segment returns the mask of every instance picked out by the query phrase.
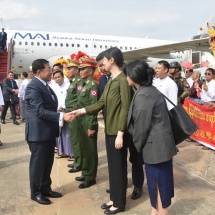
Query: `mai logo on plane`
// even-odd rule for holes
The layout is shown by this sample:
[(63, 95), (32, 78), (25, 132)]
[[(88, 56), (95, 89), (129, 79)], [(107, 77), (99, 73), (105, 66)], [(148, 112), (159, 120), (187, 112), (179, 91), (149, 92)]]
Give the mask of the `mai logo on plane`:
[(23, 39), (27, 38), (32, 40), (36, 39), (49, 40), (49, 34), (44, 34), (46, 35), (40, 34), (38, 33), (34, 35), (30, 33), (25, 33), (27, 34), (23, 35), (20, 33), (16, 32), (14, 36), (14, 40), (15, 39), (18, 37), (22, 38)]

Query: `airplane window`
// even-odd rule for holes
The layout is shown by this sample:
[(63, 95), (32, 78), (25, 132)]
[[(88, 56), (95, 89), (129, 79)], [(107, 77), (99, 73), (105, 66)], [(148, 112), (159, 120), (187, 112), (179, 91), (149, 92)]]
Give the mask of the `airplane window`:
[(46, 46), (46, 43), (44, 41), (43, 46)]
[(96, 48), (96, 45), (94, 45), (94, 48)]
[(34, 44), (34, 42), (31, 42), (32, 47)]
[(127, 47), (125, 47), (125, 50), (127, 50)]
[(80, 44), (77, 44), (77, 47), (80, 47)]
[(88, 48), (88, 45), (86, 43), (85, 47)]
[(74, 44), (70, 45), (73, 47), (74, 47)]
[(102, 49), (102, 45), (100, 45), (101, 50)]
[(28, 45), (28, 42), (25, 42), (25, 45)]
[(68, 45), (70, 44), (66, 44), (66, 47), (70, 46)]
[(138, 49), (136, 47), (133, 49)]
[(37, 42), (37, 45), (40, 46), (40, 42)]
[(106, 44), (105, 49), (107, 49), (108, 48)]
[(49, 43), (49, 46), (52, 46), (52, 43)]
[(63, 47), (63, 44), (61, 42), (60, 46)]
[(15, 45), (16, 44), (14, 39), (13, 41), (13, 45)]
[(132, 47), (130, 47), (130, 50), (132, 50)]
[(57, 43), (53, 44), (56, 46), (57, 46)]
[(121, 45), (120, 47), (121, 51), (123, 49)]
[(20, 40), (19, 45), (22, 45), (22, 42)]

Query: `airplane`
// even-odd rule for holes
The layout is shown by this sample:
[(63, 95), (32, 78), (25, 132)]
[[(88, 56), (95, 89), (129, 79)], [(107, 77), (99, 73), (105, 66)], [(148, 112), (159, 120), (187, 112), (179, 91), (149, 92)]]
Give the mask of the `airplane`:
[(195, 54), (199, 56), (201, 52), (210, 52), (209, 47), (207, 29), (207, 22), (211, 23), (215, 21), (215, 15), (210, 18), (207, 21), (204, 25), (203, 30), (196, 35), (192, 37), (187, 41), (181, 42), (162, 40), (143, 38), (124, 37), (114, 36), (86, 34), (65, 33), (59, 32), (35, 31), (7, 30), (9, 43), (8, 44), (8, 56), (7, 63), (8, 61), (7, 70), (15, 70), (19, 74), (24, 71), (29, 71), (29, 67), (35, 59), (41, 58), (48, 59), (52, 66), (54, 61), (61, 57), (68, 58), (72, 53), (76, 53), (79, 51), (85, 52), (92, 57), (96, 57), (101, 52), (111, 47), (117, 47), (121, 49), (124, 55), (125, 60), (129, 61), (130, 60), (140, 58), (145, 59), (151, 67), (155, 66), (159, 59), (164, 59), (168, 61), (177, 61), (181, 63), (184, 61), (190, 61)]

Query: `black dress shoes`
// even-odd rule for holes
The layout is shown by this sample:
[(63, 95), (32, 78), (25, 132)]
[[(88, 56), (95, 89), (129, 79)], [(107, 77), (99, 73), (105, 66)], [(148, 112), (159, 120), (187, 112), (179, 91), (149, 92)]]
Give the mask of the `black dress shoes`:
[(85, 181), (84, 178), (84, 176), (79, 176), (81, 177), (76, 177), (75, 180), (78, 181)]
[(20, 124), (16, 121), (13, 121), (13, 124), (18, 125)]
[(51, 204), (51, 201), (47, 198), (41, 195), (40, 196), (36, 196), (31, 198), (33, 200), (39, 203), (40, 204), (48, 205)]
[(81, 168), (75, 167), (74, 167), (69, 170), (68, 171), (69, 173), (73, 173), (81, 171)]
[(3, 124), (7, 124), (5, 122), (5, 120), (1, 120), (2, 125)]
[(67, 167), (72, 168), (74, 168), (74, 164), (68, 164)]
[(142, 194), (142, 188), (134, 188), (133, 193), (132, 191), (131, 199), (135, 200), (139, 198)]
[(110, 193), (110, 189), (106, 189), (106, 193)]
[(121, 207), (119, 208), (118, 208), (114, 210), (110, 210), (110, 208), (107, 209), (103, 212), (106, 214), (115, 214), (120, 212), (124, 212), (125, 211), (125, 207)]
[(45, 195), (43, 196), (54, 198), (58, 198), (62, 197), (62, 194), (58, 192), (50, 191), (42, 194)]
[(101, 205), (101, 209), (107, 209), (111, 207), (112, 207), (112, 205), (108, 205), (105, 203)]
[(80, 190), (81, 189), (84, 189), (89, 187), (95, 184), (96, 184), (96, 180), (95, 179), (91, 181), (85, 181), (79, 185)]

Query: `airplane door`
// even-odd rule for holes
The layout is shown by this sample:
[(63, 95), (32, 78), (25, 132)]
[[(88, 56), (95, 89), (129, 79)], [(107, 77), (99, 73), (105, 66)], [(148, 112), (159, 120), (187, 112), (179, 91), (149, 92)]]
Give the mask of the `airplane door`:
[(97, 54), (98, 50), (98, 44), (95, 42), (93, 42), (92, 45), (92, 50), (93, 54)]

